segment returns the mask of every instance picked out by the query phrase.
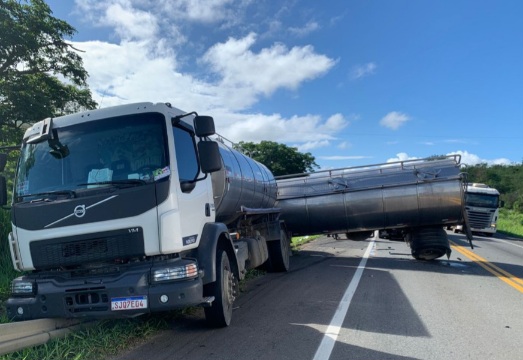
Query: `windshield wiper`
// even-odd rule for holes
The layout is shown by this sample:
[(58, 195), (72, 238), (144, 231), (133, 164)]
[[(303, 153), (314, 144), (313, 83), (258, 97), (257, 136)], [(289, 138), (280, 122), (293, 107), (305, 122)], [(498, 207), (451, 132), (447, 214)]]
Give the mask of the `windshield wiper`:
[[(52, 191), (36, 193), (30, 194), (18, 195), (18, 198), (23, 199), (28, 197), (49, 196), (49, 195), (54, 196), (66, 195), (70, 196), (67, 198), (75, 198), (76, 196), (76, 192), (72, 190), (55, 190), (57, 191)], [(31, 202), (46, 201), (52, 201), (50, 198), (40, 198), (31, 200)]]
[(147, 183), (145, 180), (137, 179), (123, 179), (119, 180), (115, 180), (105, 181), (86, 183), (82, 183), (77, 185), (78, 186), (101, 185), (114, 185), (120, 188), (124, 188), (125, 187), (143, 185)]

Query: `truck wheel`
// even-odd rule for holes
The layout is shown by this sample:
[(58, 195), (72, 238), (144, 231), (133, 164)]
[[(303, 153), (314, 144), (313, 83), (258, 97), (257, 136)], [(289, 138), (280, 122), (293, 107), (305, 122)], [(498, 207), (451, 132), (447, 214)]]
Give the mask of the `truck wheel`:
[(232, 319), (233, 303), (235, 299), (237, 286), (238, 284), (231, 267), (229, 258), (227, 252), (222, 249), (218, 249), (216, 256), (217, 256), (216, 282), (206, 285), (206, 296), (214, 296), (215, 298), (210, 307), (205, 307), (204, 309), (207, 323), (213, 327), (225, 327), (229, 325)]
[(267, 242), (269, 257), (270, 271), (277, 272), (285, 272), (289, 270), (290, 264), (290, 242), (284, 230), (280, 230), (280, 239)]

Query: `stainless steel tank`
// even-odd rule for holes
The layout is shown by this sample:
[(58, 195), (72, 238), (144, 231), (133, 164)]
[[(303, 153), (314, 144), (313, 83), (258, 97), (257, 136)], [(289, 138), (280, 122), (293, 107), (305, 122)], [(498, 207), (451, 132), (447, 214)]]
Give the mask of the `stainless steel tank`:
[(325, 171), (277, 178), (278, 192), (278, 200), (275, 206), (281, 209), (281, 217), (294, 235), (308, 235), (326, 233), (345, 233), (393, 228), (406, 228), (422, 226), (455, 224), (463, 222), (463, 189), (459, 166), (460, 157), (457, 155), (435, 160), (415, 160)]
[(223, 162), (223, 166), (221, 170), (212, 174), (212, 182), (216, 215), (216, 221), (230, 224), (240, 216), (239, 212), (242, 206), (249, 208), (260, 209), (273, 208), (276, 201), (277, 191), (277, 184), (273, 175), (266, 166), (250, 158), (222, 142), (218, 141), (220, 152)]

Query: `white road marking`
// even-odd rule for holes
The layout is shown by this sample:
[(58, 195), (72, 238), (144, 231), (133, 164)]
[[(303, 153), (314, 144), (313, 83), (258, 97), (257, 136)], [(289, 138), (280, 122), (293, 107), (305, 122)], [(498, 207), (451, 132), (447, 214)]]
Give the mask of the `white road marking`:
[(498, 238), (491, 238), (490, 240), (501, 242), (511, 245), (518, 247), (523, 248), (523, 246), (522, 246), (518, 244), (513, 243), (509, 241), (500, 239)]
[(345, 318), (353, 296), (357, 288), (367, 261), (375, 244), (375, 238), (373, 238), (369, 244), (351, 281), (347, 288), (333, 317), (325, 333), (321, 343), (316, 352), (313, 360), (325, 360), (329, 359), (341, 329), (341, 327)]

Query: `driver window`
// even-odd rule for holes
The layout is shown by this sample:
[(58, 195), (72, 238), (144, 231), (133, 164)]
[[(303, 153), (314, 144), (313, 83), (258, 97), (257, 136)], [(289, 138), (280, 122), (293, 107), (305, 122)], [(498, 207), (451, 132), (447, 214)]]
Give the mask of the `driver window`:
[(179, 127), (174, 127), (173, 132), (175, 144), (176, 157), (180, 182), (190, 181), (194, 181), (198, 175), (199, 169), (196, 150), (195, 142), (191, 133)]

